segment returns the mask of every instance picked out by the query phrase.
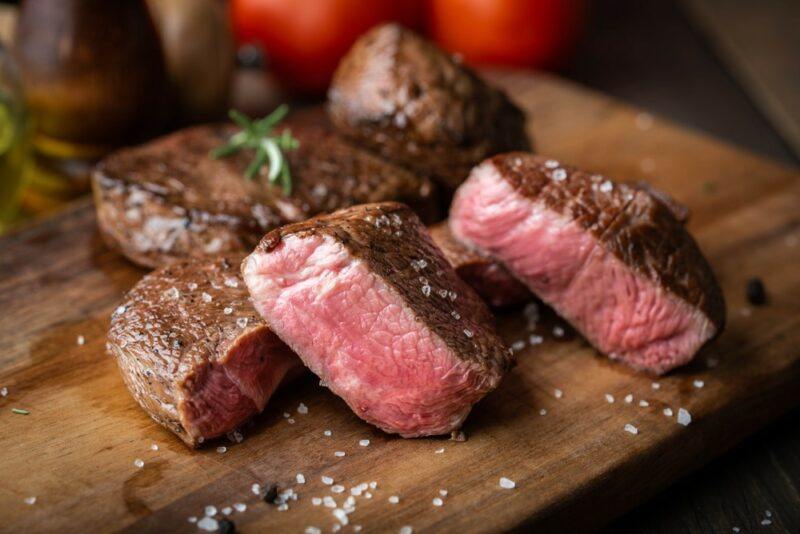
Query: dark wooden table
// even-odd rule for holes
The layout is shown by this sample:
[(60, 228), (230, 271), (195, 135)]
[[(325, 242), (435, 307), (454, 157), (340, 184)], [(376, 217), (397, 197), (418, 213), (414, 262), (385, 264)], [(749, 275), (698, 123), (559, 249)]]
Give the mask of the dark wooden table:
[[(561, 74), (654, 112), (790, 165), (798, 165), (798, 158), (762, 111), (758, 97), (739, 81), (728, 62), (719, 57), (714, 42), (719, 36), (708, 33), (707, 27), (696, 24), (687, 7), (691, 0), (680, 3), (667, 0), (595, 0), (589, 30), (570, 65)], [(647, 504), (609, 526), (607, 532), (673, 533), (678, 532), (732, 532), (735, 526), (743, 532), (800, 532), (800, 410), (795, 410), (715, 462), (663, 492)], [(794, 64), (800, 64), (799, 50)], [(766, 518), (772, 524), (761, 525)]]

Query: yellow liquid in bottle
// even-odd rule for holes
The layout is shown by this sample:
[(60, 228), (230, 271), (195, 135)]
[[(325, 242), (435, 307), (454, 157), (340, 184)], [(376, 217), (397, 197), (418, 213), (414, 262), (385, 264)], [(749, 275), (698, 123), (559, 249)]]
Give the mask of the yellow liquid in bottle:
[(4, 232), (14, 221), (19, 209), (20, 190), (23, 184), (25, 165), (28, 155), (29, 143), (28, 126), (24, 115), (15, 108), (4, 95), (0, 92), (0, 233)]

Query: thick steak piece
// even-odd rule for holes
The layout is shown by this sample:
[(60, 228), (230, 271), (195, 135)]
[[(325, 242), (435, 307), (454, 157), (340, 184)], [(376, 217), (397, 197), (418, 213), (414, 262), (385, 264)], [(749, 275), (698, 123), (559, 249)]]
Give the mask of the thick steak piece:
[(244, 172), (252, 158), (250, 150), (234, 156), (215, 160), (208, 156), (210, 150), (224, 143), (234, 130), (231, 125), (206, 125), (183, 130), (138, 147), (120, 150), (103, 160), (92, 173), (99, 228), (106, 242), (138, 265), (155, 267), (177, 259), (233, 253), (243, 255), (249, 252), (266, 232), (281, 225), (359, 203), (386, 200), (401, 200), (408, 203), (428, 220), (435, 220), (437, 201), (430, 181), (359, 148), (332, 132), (320, 110), (316, 115), (307, 113), (288, 120), (286, 126), (300, 142), (300, 147), (287, 153), (293, 179), (293, 192), (286, 198), (279, 186), (269, 187), (264, 176), (252, 182), (244, 179)]
[(469, 248), (453, 237), (447, 221), (429, 227), (431, 237), (459, 276), (478, 293), (481, 298), (491, 306), (497, 308), (508, 307), (531, 300), (533, 296), (524, 284), (514, 278), (500, 262), (491, 257)]
[(465, 244), (502, 262), (520, 280), (584, 335), (600, 351), (637, 369), (661, 374), (690, 361), (701, 346), (720, 332), (726, 319), (722, 292), (705, 258), (668, 203), (642, 189), (616, 183), (600, 175), (587, 173), (551, 160), (523, 153), (511, 153), (491, 158), (473, 170), (468, 180), (457, 191), (450, 213), (450, 226), (454, 236)]
[(359, 417), (388, 432), (408, 437), (445, 434), (460, 426), (475, 403), (497, 386), (513, 359), (492, 325), (492, 319), (483, 301), (458, 277), (431, 240), (426, 228), (409, 208), (397, 203), (380, 203), (353, 207), (270, 232), (242, 265), (243, 275), (256, 307), (270, 326), (337, 395), (341, 396)]
[(529, 141), (525, 132), (525, 116), (503, 92), (488, 85), (471, 70), (432, 43), (413, 32), (395, 24), (378, 26), (360, 38), (340, 62), (329, 90), (329, 114), (335, 126), (342, 132), (390, 159), (438, 180), (453, 190), (466, 178), (471, 167), (490, 155), (509, 150), (530, 150)]
[(239, 272), (241, 257), (234, 259), (202, 259), (177, 262), (150, 273), (134, 286), (112, 316), (107, 348), (117, 361), (126, 385), (136, 400), (152, 418), (175, 433), (190, 446), (198, 446), (206, 440), (231, 432), (263, 409), (271, 395), (282, 382), (300, 374), (303, 369), (301, 361), (267, 327), (255, 311)]

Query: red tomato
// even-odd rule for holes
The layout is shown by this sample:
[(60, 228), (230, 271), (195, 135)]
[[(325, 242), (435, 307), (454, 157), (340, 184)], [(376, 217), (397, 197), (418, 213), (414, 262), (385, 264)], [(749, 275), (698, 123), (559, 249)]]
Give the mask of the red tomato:
[(368, 29), (379, 23), (391, 20), (413, 27), (418, 25), (422, 7), (419, 0), (231, 0), (230, 4), (232, 24), (239, 43), (258, 43), (264, 48), (270, 66), (284, 82), (292, 88), (308, 93), (319, 93), (325, 89), (338, 62), (357, 38)]
[(460, 53), (468, 62), (475, 64), (523, 66), (548, 68), (558, 66), (569, 54), (582, 30), (587, 6), (587, 0), (428, 0), (428, 25), (432, 38), (448, 51)]

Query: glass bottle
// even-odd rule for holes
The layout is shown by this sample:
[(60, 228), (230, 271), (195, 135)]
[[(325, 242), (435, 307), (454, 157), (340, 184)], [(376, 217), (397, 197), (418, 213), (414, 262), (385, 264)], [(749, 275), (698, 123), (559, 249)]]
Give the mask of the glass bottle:
[(19, 194), (23, 182), (24, 168), (29, 146), (29, 126), (24, 104), (18, 70), (12, 57), (5, 48), (0, 45), (0, 233), (4, 232), (14, 220), (19, 208)]
[(158, 132), (163, 124), (167, 110), (166, 77), (159, 39), (145, 0), (26, 0), (21, 5), (15, 40), (25, 95), (34, 126), (34, 168), (30, 174), (33, 185), (43, 196), (42, 200), (70, 198), (87, 190), (90, 167), (97, 159), (117, 147), (139, 141)]

